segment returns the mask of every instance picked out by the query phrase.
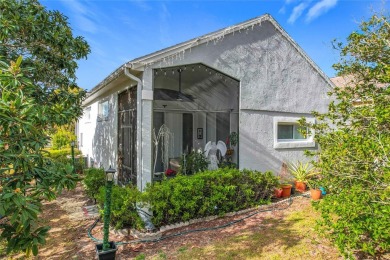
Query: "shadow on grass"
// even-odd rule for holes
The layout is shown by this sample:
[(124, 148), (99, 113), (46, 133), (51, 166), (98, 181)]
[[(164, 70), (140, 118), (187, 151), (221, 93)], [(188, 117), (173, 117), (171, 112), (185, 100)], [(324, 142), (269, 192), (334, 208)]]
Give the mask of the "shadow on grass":
[(330, 246), (319, 239), (314, 231), (315, 221), (317, 215), (313, 210), (309, 204), (303, 205), (301, 204), (292, 211), (286, 214), (279, 214), (275, 212), (266, 215), (253, 217), (224, 230), (219, 230), (219, 238), (213, 240), (214, 242), (201, 246), (189, 249), (184, 252), (178, 252), (178, 259), (304, 259), (308, 258), (317, 259), (338, 259), (339, 255), (334, 247)]
[(215, 258), (222, 259), (238, 259), (249, 258), (262, 255), (268, 251), (272, 251), (275, 255), (283, 255), (289, 248), (293, 248), (300, 244), (302, 238), (299, 233), (290, 228), (294, 225), (294, 222), (300, 220), (289, 221), (277, 219), (265, 219), (261, 222), (259, 222), (257, 226), (240, 234), (234, 235), (231, 237), (212, 246), (208, 246), (203, 249), (202, 250), (205, 256), (211, 253)]

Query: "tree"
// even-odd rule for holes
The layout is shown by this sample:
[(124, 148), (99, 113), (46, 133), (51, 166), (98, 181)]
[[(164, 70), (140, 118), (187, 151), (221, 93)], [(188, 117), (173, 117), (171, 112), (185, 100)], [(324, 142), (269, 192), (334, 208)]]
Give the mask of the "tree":
[(334, 46), (340, 50), (341, 61), (333, 66), (349, 82), (346, 86), (334, 88), (331, 93), (335, 99), (329, 106), (328, 112), (324, 114), (314, 113), (317, 119), (317, 124), (311, 125), (315, 130), (315, 138), (320, 146), (320, 150), (310, 155), (316, 155), (314, 165), (320, 169), (322, 178), (320, 182), (327, 189), (329, 194), (320, 203), (314, 203), (315, 207), (321, 211), (322, 219), (319, 223), (320, 229), (332, 239), (346, 257), (353, 258), (357, 256), (367, 257), (371, 255), (377, 258), (390, 251), (390, 163), (389, 159), (390, 149), (390, 90), (389, 86), (390, 78), (390, 33), (389, 16), (384, 14), (374, 15), (367, 21), (362, 22), (359, 30), (350, 34), (346, 43), (339, 43)]
[(63, 188), (74, 188), (79, 176), (73, 174), (71, 165), (61, 165), (44, 156), (44, 148), (48, 143), (50, 139), (48, 135), (53, 128), (69, 124), (75, 121), (82, 113), (81, 103), (85, 95), (85, 91), (79, 88), (75, 83), (76, 59), (85, 58), (89, 51), (89, 45), (80, 37), (74, 37), (65, 17), (57, 11), (48, 11), (35, 0), (0, 0), (0, 162), (0, 215), (4, 217), (0, 222), (0, 239), (7, 240), (7, 252), (23, 250), (28, 254), (32, 251), (36, 256), (39, 244), (43, 244), (49, 227), (40, 226), (37, 220), (41, 211), (42, 201), (54, 199)]

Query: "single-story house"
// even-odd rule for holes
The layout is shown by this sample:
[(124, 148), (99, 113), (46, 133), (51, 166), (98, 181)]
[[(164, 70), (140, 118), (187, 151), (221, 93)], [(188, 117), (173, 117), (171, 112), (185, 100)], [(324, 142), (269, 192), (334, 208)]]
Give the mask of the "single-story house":
[[(231, 159), (241, 168), (254, 169), (262, 171), (270, 170), (276, 173), (280, 171), (283, 162), (293, 162), (306, 159), (303, 154), (304, 149), (318, 149), (312, 135), (302, 136), (298, 131), (297, 120), (304, 116), (313, 123), (312, 110), (326, 112), (329, 101), (327, 93), (333, 85), (329, 79), (301, 48), (270, 15), (267, 14), (129, 61), (118, 68), (92, 89), (83, 104), (84, 114), (77, 124), (77, 135), (80, 149), (93, 166), (107, 168), (111, 166), (117, 169), (117, 181), (122, 184), (133, 183), (142, 190), (146, 184), (152, 181), (154, 172), (166, 170), (167, 165), (162, 162), (162, 157), (177, 158), (191, 150), (203, 149), (209, 141), (215, 142), (222, 141), (226, 143), (232, 132), (237, 133), (238, 141)], [(169, 131), (170, 141), (156, 153), (153, 137), (163, 124)], [(162, 155), (164, 149), (167, 154)]]

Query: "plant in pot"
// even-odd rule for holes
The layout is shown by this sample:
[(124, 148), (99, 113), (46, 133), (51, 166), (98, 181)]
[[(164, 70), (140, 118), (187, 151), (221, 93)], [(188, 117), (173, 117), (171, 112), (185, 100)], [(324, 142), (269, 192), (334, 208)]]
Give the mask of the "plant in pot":
[(283, 189), (279, 187), (278, 187), (274, 189), (274, 197), (279, 198), (283, 197), (282, 196)]
[(310, 192), (312, 200), (319, 200), (321, 198), (322, 192), (320, 189), (320, 184), (318, 179), (312, 179), (307, 182), (307, 183), (310, 189)]
[(282, 168), (279, 174), (280, 184), (281, 184), (280, 187), (282, 190), (282, 196), (283, 198), (290, 197), (291, 193), (292, 185), (291, 183), (290, 185), (291, 177), (288, 172), (288, 168), (286, 163), (283, 162), (282, 167)]
[(288, 169), (291, 174), (295, 179), (295, 184), (296, 190), (300, 192), (304, 192), (306, 189), (306, 184), (310, 179), (311, 178), (316, 175), (316, 172), (315, 172), (313, 167), (308, 163), (303, 163), (299, 161), (298, 162), (294, 164), (294, 163), (289, 164)]
[(110, 166), (106, 171), (106, 183), (105, 192), (104, 215), (103, 238), (103, 244), (96, 244), (96, 252), (99, 260), (115, 260), (115, 257), (117, 249), (115, 242), (111, 241), (109, 243), (109, 228), (111, 209), (111, 197), (114, 175), (116, 171)]

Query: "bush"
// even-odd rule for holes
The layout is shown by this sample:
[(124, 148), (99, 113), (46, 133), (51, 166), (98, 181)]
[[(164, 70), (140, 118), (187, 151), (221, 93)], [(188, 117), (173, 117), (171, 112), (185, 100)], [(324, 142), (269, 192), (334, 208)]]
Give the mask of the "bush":
[(70, 142), (75, 141), (76, 141), (76, 137), (75, 134), (69, 131), (67, 131), (63, 129), (59, 129), (52, 137), (52, 146), (54, 149), (58, 149), (69, 148), (70, 146)]
[[(46, 148), (45, 151), (47, 152), (44, 156), (54, 160), (58, 163), (67, 164), (71, 164), (72, 166), (71, 152), (71, 148), (67, 148), (56, 150), (58, 149), (54, 149)], [(83, 172), (85, 164), (84, 158), (81, 155), (81, 151), (76, 148), (74, 148), (75, 162), (75, 170), (78, 174), (79, 173)]]
[(314, 138), (321, 149), (313, 153), (308, 153), (314, 156), (313, 165), (321, 172), (321, 186), (325, 187), (328, 195), (319, 203), (315, 203), (315, 207), (320, 211), (322, 217), (319, 223), (319, 230), (334, 242), (346, 258), (351, 259), (356, 257), (360, 259), (379, 259), (386, 258), (390, 251), (390, 206), (389, 202), (390, 190), (390, 166), (389, 162), (390, 146), (390, 86), (390, 70), (389, 61), (390, 53), (389, 42), (390, 36), (389, 21), (390, 15), (385, 14), (375, 14), (368, 20), (361, 23), (358, 29), (350, 34), (345, 43), (334, 43), (340, 49), (340, 62), (333, 65), (339, 75), (348, 75), (344, 78), (346, 85), (341, 87), (332, 88), (331, 94), (335, 100), (331, 102), (326, 113), (315, 112), (316, 124), (307, 126), (315, 128)]
[(102, 169), (92, 168), (88, 168), (90, 169), (85, 170), (85, 176), (83, 182), (87, 196), (91, 198), (96, 200), (97, 196), (98, 196), (100, 187), (104, 186), (106, 181), (105, 171)]
[[(141, 193), (136, 187), (128, 186), (125, 187), (113, 186), (112, 194), (111, 207), (111, 224), (115, 229), (128, 228), (134, 228), (139, 229), (143, 228), (143, 221), (139, 216), (136, 209), (136, 204), (140, 199)], [(104, 208), (105, 194), (105, 187), (100, 187), (98, 195), (97, 200), (102, 210)]]
[(146, 189), (143, 195), (143, 199), (151, 208), (153, 212), (152, 223), (158, 227), (164, 225), (217, 214), (222, 215), (228, 212), (235, 211), (259, 205), (268, 203), (274, 189), (278, 184), (278, 179), (270, 172), (263, 173), (255, 171), (232, 169), (219, 169), (214, 171), (207, 171), (190, 176), (178, 176), (175, 178), (150, 185)]

